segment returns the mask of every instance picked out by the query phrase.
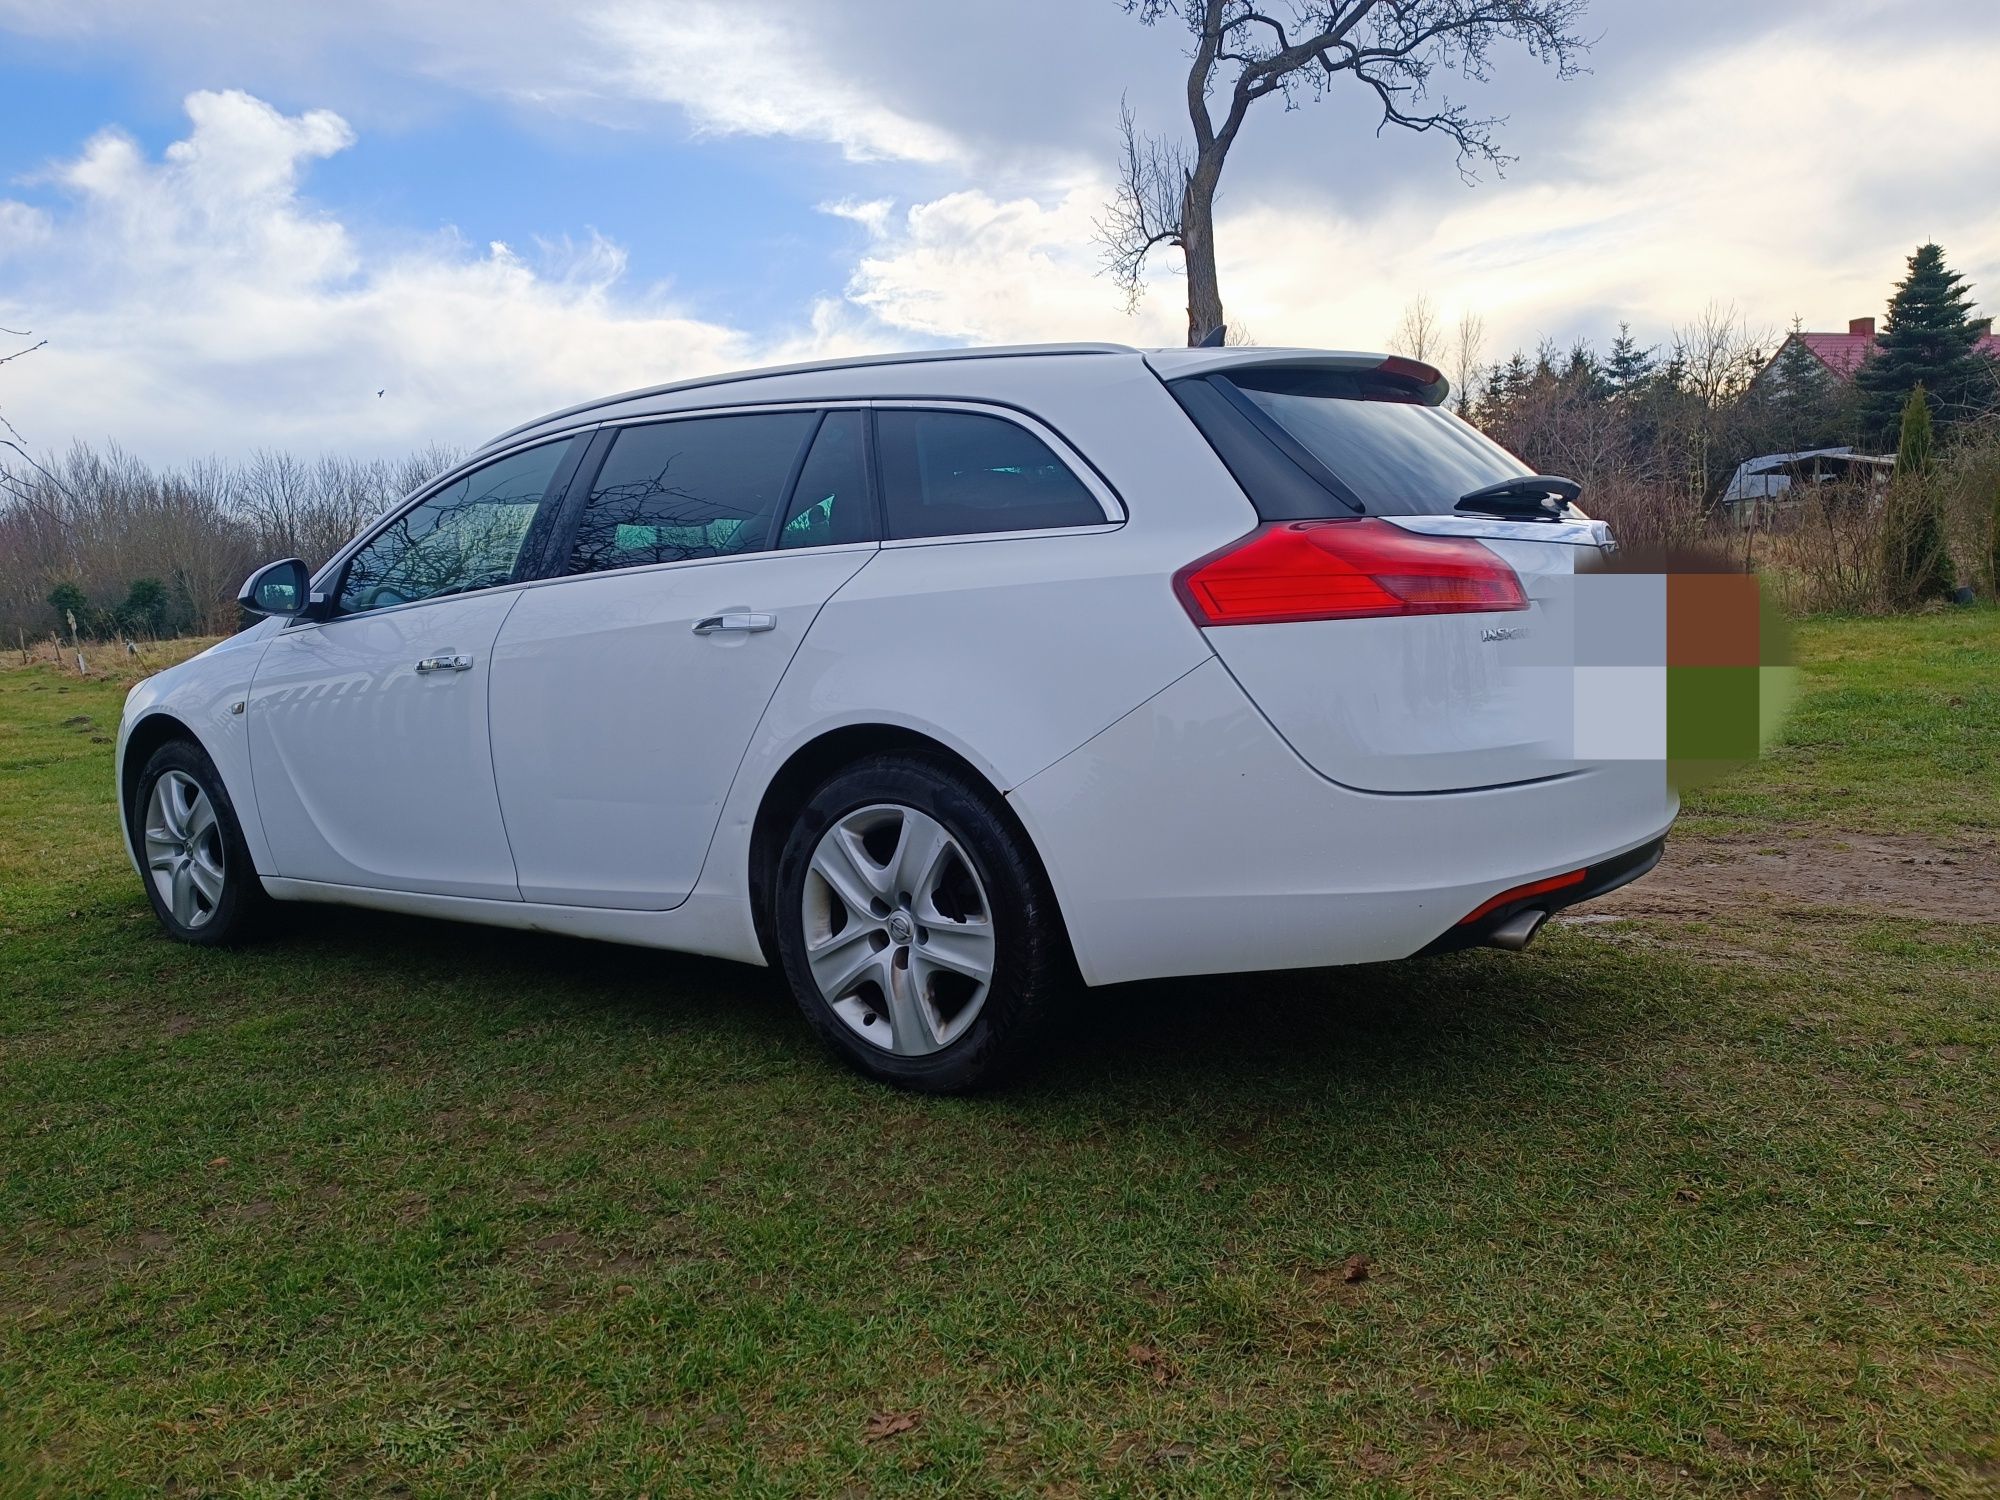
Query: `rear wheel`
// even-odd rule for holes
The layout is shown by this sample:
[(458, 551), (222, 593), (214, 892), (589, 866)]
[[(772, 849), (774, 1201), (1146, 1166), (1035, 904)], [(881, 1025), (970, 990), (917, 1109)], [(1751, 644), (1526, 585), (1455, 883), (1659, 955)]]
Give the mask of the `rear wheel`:
[(902, 753), (866, 760), (830, 778), (804, 806), (779, 857), (775, 918), (781, 962), (799, 1005), (831, 1049), (870, 1077), (925, 1092), (955, 1092), (990, 1082), (1020, 1060), (1070, 975), (1070, 957), (1056, 906), (1038, 863), (989, 790), (942, 762)]
[(162, 746), (146, 763), (137, 790), (133, 836), (148, 895), (156, 915), (169, 934), (190, 944), (226, 946), (248, 939), (266, 914), (269, 900), (253, 868), (234, 809), (215, 767), (198, 745), (181, 739)]

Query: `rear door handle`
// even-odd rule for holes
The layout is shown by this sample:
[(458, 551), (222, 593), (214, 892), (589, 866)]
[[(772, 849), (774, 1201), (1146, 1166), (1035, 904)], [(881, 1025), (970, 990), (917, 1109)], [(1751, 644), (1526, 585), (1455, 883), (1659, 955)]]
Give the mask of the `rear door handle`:
[(749, 633), (769, 631), (776, 627), (776, 616), (768, 613), (730, 612), (701, 618), (692, 625), (693, 633), (704, 636), (720, 632), (738, 632)]
[(415, 665), (416, 672), (425, 674), (444, 671), (462, 672), (470, 669), (473, 665), (473, 657), (466, 654), (453, 654), (427, 657), (418, 660)]

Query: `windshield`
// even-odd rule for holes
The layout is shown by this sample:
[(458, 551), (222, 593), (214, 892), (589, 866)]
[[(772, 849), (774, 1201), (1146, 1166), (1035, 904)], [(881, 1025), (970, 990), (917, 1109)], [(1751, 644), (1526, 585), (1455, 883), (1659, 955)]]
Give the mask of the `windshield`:
[(1296, 368), (1247, 370), (1227, 377), (1246, 399), (1334, 477), (1370, 515), (1448, 514), (1462, 495), (1529, 471), (1519, 460), (1455, 415), (1419, 401), (1407, 389), (1360, 372)]

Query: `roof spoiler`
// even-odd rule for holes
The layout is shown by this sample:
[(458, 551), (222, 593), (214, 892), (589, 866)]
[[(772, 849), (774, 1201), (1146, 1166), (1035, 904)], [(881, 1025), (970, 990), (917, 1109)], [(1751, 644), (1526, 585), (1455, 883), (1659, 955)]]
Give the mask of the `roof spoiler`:
[(1408, 388), (1424, 405), (1442, 405), (1451, 390), (1450, 383), (1435, 366), (1403, 356), (1367, 352), (1261, 346), (1233, 346), (1148, 350), (1143, 353), (1158, 377), (1166, 381), (1262, 368), (1316, 368), (1378, 374)]

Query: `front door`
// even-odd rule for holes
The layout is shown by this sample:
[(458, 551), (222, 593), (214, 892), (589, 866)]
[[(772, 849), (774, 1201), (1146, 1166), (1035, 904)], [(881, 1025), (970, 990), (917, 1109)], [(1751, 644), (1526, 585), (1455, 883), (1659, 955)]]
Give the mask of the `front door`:
[(247, 704), (252, 773), (258, 809), (278, 876), (337, 885), (517, 900), (519, 891), (494, 784), (487, 718), (493, 647), (503, 622), (522, 596), (514, 584), (535, 521), (563, 476), (572, 444), (561, 441), (522, 451), (461, 477), (403, 512), (357, 550), (342, 572), (328, 618), (295, 623), (280, 631), (259, 662)]
[(532, 902), (647, 910), (676, 906), (693, 890), (738, 764), (780, 680), (823, 603), (876, 554), (861, 411), (784, 412), (693, 418), (626, 428), (617, 436), (572, 523), (568, 578), (528, 589), (504, 623), (495, 652), (492, 721), (495, 774), (523, 897)]

